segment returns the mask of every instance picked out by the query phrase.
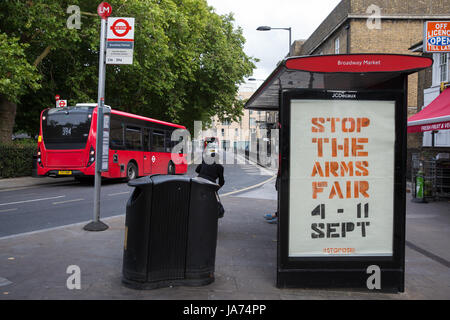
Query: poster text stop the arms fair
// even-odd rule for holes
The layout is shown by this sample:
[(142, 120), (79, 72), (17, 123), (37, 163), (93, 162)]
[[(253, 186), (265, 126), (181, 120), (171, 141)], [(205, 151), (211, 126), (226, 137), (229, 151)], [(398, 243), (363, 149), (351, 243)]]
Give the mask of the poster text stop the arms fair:
[(291, 110), (290, 202), (290, 256), (343, 255), (392, 255), (393, 184), (395, 128), (394, 117), (394, 103), (386, 101), (344, 101), (322, 100), (301, 100), (293, 102)]
[[(312, 181), (312, 199), (319, 199), (326, 197), (330, 199), (338, 198), (343, 199), (357, 199), (366, 200), (370, 198), (370, 183), (363, 178), (369, 176), (369, 161), (363, 160), (369, 156), (366, 147), (369, 142), (369, 138), (364, 136), (364, 129), (370, 125), (370, 118), (359, 118), (348, 117), (344, 118), (334, 117), (330, 118), (314, 117), (311, 121), (311, 132), (315, 133), (319, 132), (324, 133), (326, 137), (312, 138), (311, 142), (315, 145), (317, 161), (312, 165), (311, 177), (326, 178), (336, 177), (349, 178), (357, 177), (361, 180)], [(344, 238), (351, 232), (359, 232), (362, 237), (366, 237), (367, 229), (370, 225), (369, 216), (369, 203), (357, 203), (356, 212), (356, 217), (365, 221), (350, 221), (330, 223), (312, 223), (311, 227), (312, 231), (311, 235), (312, 239), (325, 238)], [(312, 210), (311, 215), (320, 217), (323, 222), (326, 218), (326, 204), (319, 204)], [(361, 134), (361, 137), (353, 137), (337, 138), (335, 133), (354, 133)], [(324, 153), (331, 154), (332, 161), (323, 161)], [(353, 253), (353, 247), (345, 250), (339, 250), (340, 253)], [(335, 213), (339, 214), (344, 212), (344, 208), (338, 208)], [(362, 159), (354, 162), (355, 158)]]

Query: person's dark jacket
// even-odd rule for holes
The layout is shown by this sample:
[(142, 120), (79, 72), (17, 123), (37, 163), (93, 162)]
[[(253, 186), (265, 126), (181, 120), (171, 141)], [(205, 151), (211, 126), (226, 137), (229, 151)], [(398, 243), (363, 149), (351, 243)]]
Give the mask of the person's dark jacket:
[(220, 164), (215, 163), (211, 164), (208, 164), (203, 161), (202, 164), (197, 165), (196, 171), (199, 175), (198, 176), (213, 182), (216, 183), (217, 179), (219, 179), (219, 186), (221, 187), (223, 186), (225, 182), (224, 177), (224, 167)]

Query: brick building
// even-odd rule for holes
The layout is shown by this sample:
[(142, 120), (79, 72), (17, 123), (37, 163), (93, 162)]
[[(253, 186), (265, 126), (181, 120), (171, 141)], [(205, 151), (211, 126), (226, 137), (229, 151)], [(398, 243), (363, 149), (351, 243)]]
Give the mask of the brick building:
[[(214, 116), (212, 119), (211, 126), (203, 135), (217, 137), (219, 140), (220, 148), (225, 149), (233, 148), (238, 149), (244, 149), (248, 143), (249, 139), (249, 134), (257, 132), (257, 121), (260, 120), (254, 111), (245, 109), (239, 121), (235, 122), (227, 119), (223, 121), (219, 120), (218, 116)], [(253, 92), (238, 92), (238, 99), (245, 100), (251, 96)]]
[[(450, 81), (450, 53), (423, 53), (423, 41), (421, 41), (410, 47), (411, 52), (416, 52), (433, 59), (434, 63), (432, 67), (425, 70), (420, 71), (418, 75), (418, 104), (420, 109), (421, 109), (429, 105), (432, 101), (438, 97), (441, 92), (441, 84), (449, 85)], [(423, 135), (421, 147), (423, 147), (422, 150), (426, 149), (433, 153), (446, 152), (450, 152), (450, 130), (442, 130), (434, 132), (430, 131), (422, 133), (415, 133), (420, 136)]]
[[(428, 20), (450, 20), (450, 0), (342, 0), (307, 40), (298, 40), (293, 43), (293, 54), (297, 56), (306, 55), (333, 54), (373, 53), (420, 54), (411, 52), (409, 49), (423, 38), (424, 22)], [(418, 100), (418, 94), (424, 94), (418, 91), (418, 73), (409, 76), (408, 91), (408, 116), (414, 114), (422, 108), (423, 102)], [(408, 149), (421, 147), (421, 134), (409, 134), (408, 139)]]

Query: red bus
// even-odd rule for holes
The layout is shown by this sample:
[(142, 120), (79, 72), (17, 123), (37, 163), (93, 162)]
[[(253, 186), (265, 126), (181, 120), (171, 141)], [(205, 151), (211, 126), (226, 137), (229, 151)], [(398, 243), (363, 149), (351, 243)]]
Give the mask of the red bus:
[[(176, 142), (171, 141), (171, 133), (177, 129), (187, 129), (183, 126), (111, 109), (110, 126), (109, 157), (108, 171), (102, 173), (102, 177), (109, 178), (125, 178), (129, 180), (141, 176), (153, 174), (181, 174), (186, 173), (187, 169), (186, 153), (175, 154), (171, 153), (172, 149)], [(49, 176), (53, 177), (72, 176), (78, 179), (95, 176), (95, 157), (97, 118), (97, 111), (96, 104), (78, 104), (73, 107), (56, 108), (46, 109), (41, 112), (40, 125), (40, 131), (38, 142), (37, 172), (39, 176)]]

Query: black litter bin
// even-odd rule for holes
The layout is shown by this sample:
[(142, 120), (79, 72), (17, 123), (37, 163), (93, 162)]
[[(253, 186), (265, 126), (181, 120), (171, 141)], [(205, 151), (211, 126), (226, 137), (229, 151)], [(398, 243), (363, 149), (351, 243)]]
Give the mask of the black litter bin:
[(197, 286), (209, 284), (214, 281), (215, 254), (216, 250), (218, 221), (218, 203), (216, 193), (219, 188), (217, 184), (201, 178), (194, 178), (166, 175), (154, 175), (130, 181), (129, 186), (136, 187), (127, 203), (123, 267), (123, 282), (126, 286), (137, 289), (150, 289), (162, 287), (182, 285)]

